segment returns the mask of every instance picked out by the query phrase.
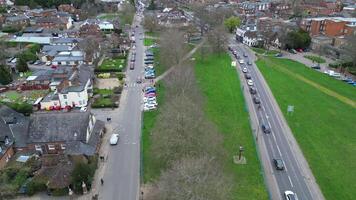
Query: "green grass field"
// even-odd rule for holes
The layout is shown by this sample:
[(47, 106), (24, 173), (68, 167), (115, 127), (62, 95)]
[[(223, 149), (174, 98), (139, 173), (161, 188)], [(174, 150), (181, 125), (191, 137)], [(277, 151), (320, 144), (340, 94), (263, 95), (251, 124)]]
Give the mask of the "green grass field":
[[(222, 54), (221, 56), (211, 55), (204, 57), (204, 61), (197, 55), (195, 70), (199, 88), (201, 89), (205, 98), (205, 111), (209, 119), (216, 124), (218, 130), (224, 134), (224, 145), (228, 154), (226, 158), (226, 170), (234, 175), (235, 184), (233, 190), (235, 199), (268, 199), (268, 197), (263, 178), (261, 174), (261, 170), (248, 118), (248, 114), (245, 105), (239, 79), (235, 69), (231, 66), (231, 58), (226, 54)], [(247, 165), (235, 165), (232, 160), (233, 156), (237, 154), (238, 148), (242, 144), (245, 148), (245, 152), (244, 156), (247, 158)]]
[(144, 46), (150, 46), (154, 44), (155, 42), (155, 40), (150, 38), (144, 38)]
[[(285, 59), (278, 59), (270, 57), (266, 57), (259, 60), (257, 64), (268, 83), (300, 146), (326, 199), (332, 200), (337, 199), (350, 200), (355, 198), (356, 192), (353, 188), (354, 183), (356, 179), (356, 173), (354, 170), (356, 167), (356, 111), (353, 106), (342, 101), (338, 97), (343, 97), (355, 102), (356, 100), (356, 88), (337, 80), (331, 78), (321, 73), (308, 68), (297, 62)], [(292, 116), (286, 116), (286, 110), (288, 105), (295, 105), (295, 110)], [(336, 96), (325, 92), (326, 89), (337, 94)], [(299, 78), (301, 75), (304, 79)]]
[(111, 20), (119, 17), (119, 14), (117, 13), (104, 13), (106, 14), (102, 14), (96, 18), (106, 20)]
[(305, 55), (304, 57), (314, 62), (319, 63), (325, 63), (326, 62), (325, 59), (321, 58), (321, 57), (309, 55)]
[(123, 69), (126, 65), (126, 60), (124, 59), (116, 58), (118, 59), (114, 59), (108, 58), (110, 59), (105, 59), (102, 64), (98, 67), (97, 68), (101, 70), (106, 70), (119, 71)]
[(157, 102), (159, 105), (157, 110), (152, 111), (148, 112), (144, 112), (143, 117), (142, 136), (143, 146), (142, 144), (143, 152), (143, 178), (145, 183), (158, 177), (162, 168), (161, 164), (156, 162), (155, 163), (155, 159), (150, 159), (154, 156), (150, 150), (151, 141), (150, 140), (150, 133), (152, 130), (156, 122), (157, 117), (160, 111), (161, 110), (159, 108), (163, 105), (164, 101), (165, 89), (161, 81), (156, 84), (158, 85), (159, 83), (160, 87), (157, 87)]

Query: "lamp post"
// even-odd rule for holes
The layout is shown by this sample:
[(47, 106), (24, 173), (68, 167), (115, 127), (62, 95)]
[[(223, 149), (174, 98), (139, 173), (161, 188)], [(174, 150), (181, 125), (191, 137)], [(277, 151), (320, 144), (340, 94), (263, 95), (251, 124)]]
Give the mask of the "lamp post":
[(241, 146), (239, 148), (239, 160), (241, 160), (242, 154), (243, 150), (244, 152), (244, 148), (245, 147)]

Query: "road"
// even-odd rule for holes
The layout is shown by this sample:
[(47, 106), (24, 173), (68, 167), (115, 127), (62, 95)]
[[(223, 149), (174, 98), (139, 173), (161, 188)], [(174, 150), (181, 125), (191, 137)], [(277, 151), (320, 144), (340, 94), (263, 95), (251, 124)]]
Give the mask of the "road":
[[(252, 102), (252, 96), (249, 94), (247, 85), (240, 66), (236, 66), (240, 72), (240, 77), (244, 84), (245, 96), (248, 102), (252, 106), (248, 111), (254, 112), (256, 129), (254, 129), (256, 142), (259, 146), (258, 149), (260, 153), (266, 181), (269, 189), (271, 199), (283, 199), (283, 192), (289, 190), (297, 194), (299, 200), (309, 200), (324, 199), (324, 198), (300, 149), (283, 115), (266, 82), (253, 61), (255, 61), (255, 56), (253, 52), (243, 45), (233, 42), (232, 45), (246, 64), (248, 60), (252, 61), (252, 65), (247, 66), (248, 70), (251, 75), (255, 87), (257, 91), (257, 95), (261, 101), (261, 106), (260, 108)], [(283, 171), (276, 170), (273, 163), (273, 158), (278, 158), (283, 160), (285, 168)], [(262, 124), (267, 124), (271, 129), (271, 134), (265, 134), (260, 128)], [(244, 52), (248, 57), (242, 56)]]
[[(99, 198), (107, 200), (137, 200), (139, 197), (140, 171), (140, 148), (141, 126), (142, 114), (141, 110), (142, 90), (142, 85), (136, 83), (137, 78), (142, 77), (143, 65), (143, 57), (144, 49), (143, 42), (140, 38), (142, 37), (143, 28), (140, 26), (135, 30), (136, 50), (135, 70), (127, 70), (126, 77), (126, 81), (127, 85), (124, 89), (121, 100), (119, 111), (112, 118), (111, 122), (113, 130), (121, 135), (117, 146), (110, 146), (108, 153), (108, 158), (103, 178), (104, 182), (103, 186), (99, 190)], [(135, 21), (134, 26), (139, 23)], [(136, 20), (139, 18), (135, 17)]]

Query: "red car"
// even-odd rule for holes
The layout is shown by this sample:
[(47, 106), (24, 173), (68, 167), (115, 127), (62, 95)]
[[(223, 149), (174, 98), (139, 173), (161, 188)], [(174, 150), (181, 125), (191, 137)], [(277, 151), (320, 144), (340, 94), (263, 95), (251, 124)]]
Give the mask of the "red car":
[(299, 48), (295, 50), (299, 51), (297, 52), (303, 53), (303, 49)]
[(143, 96), (148, 97), (156, 97), (156, 94), (154, 93), (147, 93)]

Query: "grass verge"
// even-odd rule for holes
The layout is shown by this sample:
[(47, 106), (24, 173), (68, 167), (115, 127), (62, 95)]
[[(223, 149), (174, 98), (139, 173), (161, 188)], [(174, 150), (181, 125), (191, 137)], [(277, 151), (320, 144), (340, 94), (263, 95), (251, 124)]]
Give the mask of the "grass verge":
[(304, 58), (306, 58), (314, 62), (319, 63), (325, 63), (326, 62), (325, 59), (321, 58), (321, 57), (309, 55), (305, 55)]
[(276, 50), (268, 50), (261, 48), (252, 47), (252, 50), (259, 54), (265, 54), (263, 55), (273, 56), (278, 53), (280, 52)]
[(155, 42), (155, 40), (151, 38), (144, 38), (144, 46), (150, 46), (154, 44)]
[[(199, 88), (201, 88), (206, 100), (204, 108), (208, 118), (214, 122), (219, 130), (224, 134), (224, 146), (228, 153), (226, 160), (226, 170), (233, 173), (235, 182), (233, 192), (235, 199), (267, 199), (268, 197), (261, 172), (260, 164), (258, 159), (248, 118), (248, 114), (245, 107), (244, 98), (241, 89), (240, 83), (235, 69), (231, 67), (231, 59), (226, 53), (219, 56), (215, 55), (204, 56), (204, 60), (197, 55), (195, 71)], [(244, 155), (247, 160), (247, 165), (237, 165), (233, 164), (232, 158), (238, 151), (239, 145), (243, 145), (246, 150)]]
[[(335, 199), (352, 200), (356, 195), (356, 191), (351, 187), (345, 187), (353, 184), (356, 179), (356, 174), (353, 169), (356, 167), (356, 148), (356, 136), (353, 131), (356, 130), (356, 114), (355, 110), (352, 106), (325, 92), (314, 85), (300, 79), (294, 75), (302, 76), (310, 81), (327, 89), (354, 101), (356, 100), (355, 88), (338, 80), (333, 79), (325, 75), (310, 69), (297, 62), (285, 59), (267, 58), (265, 57), (257, 62), (258, 66), (268, 83), (301, 148), (326, 199)], [(295, 105), (295, 110), (292, 116), (287, 116), (286, 109), (288, 105)]]
[(150, 159), (154, 156), (150, 148), (151, 143), (150, 138), (150, 134), (156, 122), (157, 117), (160, 111), (161, 110), (159, 108), (163, 105), (164, 101), (165, 89), (162, 81), (161, 81), (157, 83), (157, 85), (161, 85), (157, 88), (157, 95), (158, 109), (153, 111), (148, 112), (144, 112), (143, 117), (142, 134), (143, 146), (142, 144), (143, 152), (143, 180), (145, 183), (158, 177), (162, 168), (160, 164), (154, 161), (156, 159)]

